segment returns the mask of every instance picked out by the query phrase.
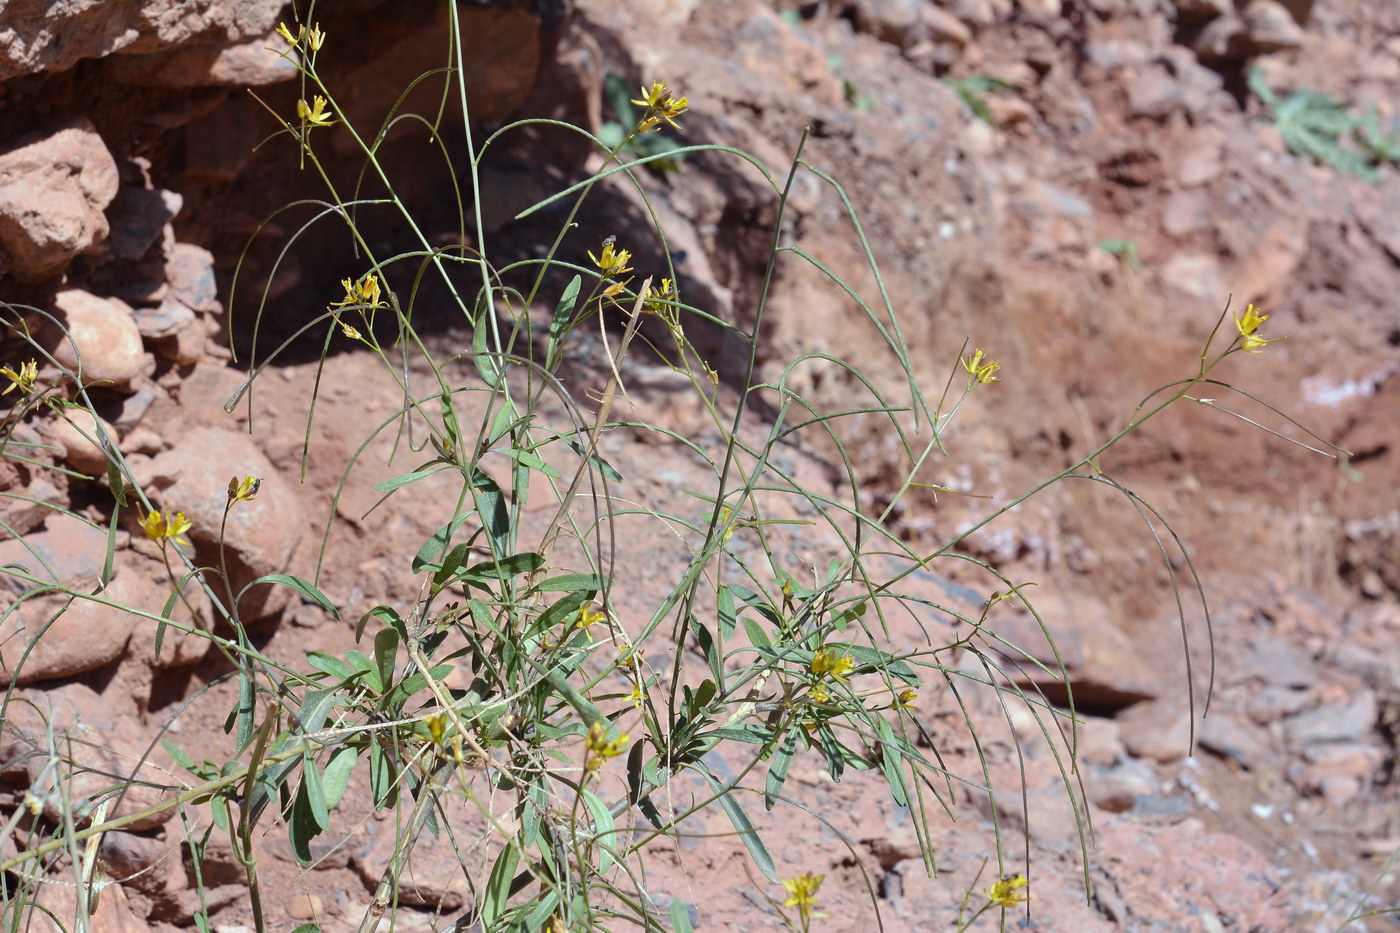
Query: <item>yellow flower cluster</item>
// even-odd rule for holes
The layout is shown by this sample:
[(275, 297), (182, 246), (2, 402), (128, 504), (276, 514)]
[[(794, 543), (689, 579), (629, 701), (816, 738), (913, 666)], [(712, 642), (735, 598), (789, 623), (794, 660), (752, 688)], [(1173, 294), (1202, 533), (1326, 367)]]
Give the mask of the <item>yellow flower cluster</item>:
[(169, 540), (181, 545), (189, 546), (190, 542), (183, 534), (193, 527), (184, 512), (171, 513), (165, 510), (157, 511), (153, 510), (146, 515), (141, 524), (148, 539), (163, 544)]
[(829, 676), (838, 681), (844, 681), (846, 677), (856, 666), (855, 660), (848, 655), (838, 653), (835, 649), (823, 647), (816, 651), (809, 666), (809, 670), (820, 679)]
[(229, 481), (227, 493), (229, 503), (236, 501), (252, 501), (256, 496), (261, 486), (261, 479), (251, 475), (247, 475), (240, 481), (236, 476)]
[(1240, 348), (1246, 352), (1257, 354), (1268, 344), (1285, 338), (1264, 338), (1258, 331), (1259, 327), (1268, 319), (1268, 315), (1260, 313), (1259, 309), (1252, 303), (1247, 306), (1243, 316), (1234, 316), (1240, 340)]
[(1025, 902), (1028, 898), (1028, 892), (1023, 891), (1028, 885), (1028, 880), (1024, 874), (1018, 874), (1004, 876), (985, 891), (986, 896), (991, 903), (1003, 908), (1010, 908)]
[(816, 895), (824, 880), (824, 875), (814, 875), (809, 872), (794, 878), (781, 880), (788, 893), (788, 897), (783, 907), (796, 907), (801, 917), (804, 928), (808, 926), (813, 915), (813, 908), (818, 902)]
[(985, 358), (985, 351), (981, 348), (977, 348), (973, 354), (963, 358), (962, 364), (972, 378), (978, 383), (984, 384), (1001, 380), (995, 374), (1000, 367), (999, 362)]
[(38, 377), (37, 362), (31, 359), (29, 362), (21, 364), (17, 370), (8, 365), (0, 367), (0, 374), (9, 379), (11, 383), (0, 394), (5, 396), (17, 388), (23, 396), (31, 395)]
[(294, 34), (286, 23), (282, 21), (275, 31), (293, 48), (297, 48), (303, 39), (312, 51), (319, 51), (323, 44), (326, 36), (320, 29), (318, 24), (313, 25), (309, 31), (304, 24), (298, 25), (297, 30)]
[(688, 99), (684, 97), (673, 97), (664, 82), (659, 81), (654, 83), (649, 90), (645, 87), (641, 88), (642, 98), (630, 101), (635, 105), (646, 108), (638, 126), (638, 133), (651, 133), (659, 130), (663, 122), (679, 130), (679, 125), (674, 119), (688, 109)]
[(310, 126), (329, 127), (333, 122), (333, 112), (327, 108), (327, 101), (325, 97), (320, 95), (315, 95), (311, 104), (300, 98), (297, 103), (297, 113), (300, 120)]
[(591, 773), (596, 772), (607, 759), (617, 757), (624, 753), (630, 740), (627, 734), (619, 733), (616, 738), (609, 740), (607, 736), (607, 728), (602, 721), (592, 723), (586, 741), (587, 755), (585, 765), (586, 772)]

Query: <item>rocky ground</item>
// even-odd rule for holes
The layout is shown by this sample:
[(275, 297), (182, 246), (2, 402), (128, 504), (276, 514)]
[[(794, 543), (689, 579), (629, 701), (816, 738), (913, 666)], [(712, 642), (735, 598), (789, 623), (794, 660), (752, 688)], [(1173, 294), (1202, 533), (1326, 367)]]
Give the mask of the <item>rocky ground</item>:
[[(1188, 544), (1212, 606), (1215, 675), (1210, 714), (1193, 729), (1180, 631), (1156, 545), (1134, 510), (1088, 483), (1057, 485), (963, 546), (1013, 579), (1034, 582), (1081, 706), (1080, 775), (1092, 835), (1084, 846), (1052, 749), (1032, 722), (970, 695), (1012, 869), (1032, 874), (1031, 925), (1048, 930), (1334, 930), (1364, 899), (1371, 910), (1397, 904), (1400, 884), (1382, 865), (1400, 845), (1395, 756), (1400, 714), (1400, 171), (1303, 156), (1249, 83), (1253, 73), (1279, 97), (1316, 90), (1392, 127), (1400, 94), (1400, 6), (1360, 0), (854, 0), (806, 3), (557, 0), (463, 5), (473, 111), (483, 132), (518, 114), (604, 124), (606, 76), (667, 81), (691, 99), (681, 141), (737, 145), (782, 174), (807, 128), (803, 159), (841, 181), (857, 207), (923, 383), (940, 386), (966, 338), (1001, 360), (1003, 382), (980, 389), (959, 416), (949, 455), (920, 478), (1002, 503), (1112, 435), (1154, 387), (1189, 374), (1225, 301), (1262, 304), (1279, 344), (1229, 361), (1221, 376), (1351, 453), (1344, 465), (1288, 442), (1309, 438), (1267, 407), (1220, 386), (1218, 406), (1168, 412), (1101, 458), (1100, 468), (1156, 506)], [(372, 483), (398, 472), (377, 441), (337, 498), (344, 468), (367, 431), (401, 404), (374, 358), (339, 341), (322, 369), (320, 337), (292, 344), (231, 416), (223, 410), (250, 367), (325, 304), (327, 284), (360, 271), (339, 239), (309, 235), (281, 254), (305, 217), (280, 214), (244, 254), (249, 238), (280, 205), (322, 193), (289, 146), (261, 143), (300, 94), (271, 29), (290, 13), (269, 0), (189, 5), (106, 0), (44, 14), (38, 4), (10, 3), (0, 23), (0, 298), (41, 311), (23, 316), (61, 365), (81, 366), (106, 433), (157, 500), (190, 513), (194, 546), (209, 554), (230, 474), (257, 473), (264, 487), (225, 534), (234, 578), (314, 570), (345, 618), (414, 596), (406, 561), (437, 526), (427, 483), (374, 513)], [(5, 724), (0, 816), (18, 821), (45, 757), (14, 761), (19, 733), (68, 732), (95, 768), (128, 773), (162, 726), (185, 748), (220, 748), (235, 689), (202, 640), (169, 636), (157, 661), (152, 627), (136, 617), (80, 603), (35, 637), (62, 604), (41, 596), (0, 621), (1, 682), (16, 681)], [(797, 761), (788, 790), (831, 824), (779, 816), (759, 824), (785, 875), (825, 873), (820, 930), (871, 929), (947, 930), (993, 844), (988, 797), (970, 794), (930, 828), (938, 875), (925, 874), (910, 819), (860, 773), (833, 784), (816, 762)], [(724, 320), (751, 321), (776, 211), (758, 173), (709, 153), (644, 183), (674, 251), (683, 294)], [(60, 421), (23, 419), (12, 440), (39, 446), (0, 462), (0, 565), (42, 557), (57, 579), (78, 587), (98, 580), (110, 502), (103, 451)], [(355, 784), (311, 870), (298, 866), (283, 836), (269, 832), (259, 853), (272, 918), (353, 930), (391, 853), (393, 823), (354, 810)], [(358, 0), (317, 10), (331, 41), (324, 67), (346, 117), (374, 122), (444, 44), (446, 18)], [(178, 816), (108, 836), (100, 855), (110, 886), (92, 926), (116, 932), (189, 926), (198, 901)], [(500, 258), (532, 256), (563, 215), (511, 222), (515, 212), (597, 164), (573, 136), (542, 129), (506, 139), (483, 164), (483, 221)], [(800, 352), (885, 359), (859, 308), (805, 264), (779, 264), (759, 367), (769, 380)], [(778, 923), (737, 841), (695, 838), (651, 852), (652, 893), (692, 905), (700, 929), (760, 929)], [(836, 192), (807, 174), (794, 189), (785, 233), (869, 297), (877, 290)], [(698, 516), (699, 465), (654, 435), (617, 433), (604, 453), (652, 507)], [(298, 664), (309, 645), (336, 654), (354, 644), (350, 626), (282, 593), (244, 607), (268, 656)], [(384, 151), (439, 246), (461, 241), (441, 154), (408, 135)], [(427, 843), (415, 856), (405, 929), (443, 928), (469, 897), (454, 860)], [(684, 541), (624, 534), (617, 560), (624, 627), (651, 614), (656, 568), (685, 563)], [(640, 198), (621, 184), (605, 186), (580, 218), (579, 245), (617, 233), (645, 268), (660, 267)], [(119, 528), (112, 599), (158, 611), (169, 591), (160, 557), (133, 521)], [(987, 501), (946, 495), (902, 502), (893, 525), (915, 547), (934, 547), (983, 512)], [(704, 413), (639, 356), (624, 375), (640, 415), (699, 437)], [(241, 866), (216, 846), (200, 866), (216, 931), (238, 933), (250, 922)], [(930, 690), (918, 714), (954, 774), (981, 773), (952, 698)], [(848, 429), (863, 486), (889, 494), (908, 466), (872, 420)], [(995, 589), (985, 577), (941, 565), (921, 585), (970, 609)], [(743, 360), (720, 330), (693, 333), (731, 399)], [(852, 381), (813, 367), (793, 384), (820, 406), (844, 406)], [(461, 347), (463, 329), (428, 296), (419, 324), (440, 349)], [(794, 468), (835, 490), (829, 449), (794, 449)], [(1187, 613), (1198, 702), (1210, 658), (1204, 618)], [(999, 631), (1036, 653), (1037, 626), (1008, 608)], [(73, 888), (51, 884), (46, 902), (72, 917)], [(309, 398), (321, 398), (302, 476)], [(404, 232), (385, 223), (374, 247), (389, 251)], [(347, 160), (331, 177), (348, 191), (359, 167)], [(890, 635), (902, 647), (922, 638), (912, 621)], [(58, 517), (45, 503), (71, 508), (100, 527)], [(116, 812), (136, 812), (151, 796), (133, 791)], [(159, 749), (147, 765), (154, 781), (171, 762)], [(11, 339), (0, 356), (12, 366), (26, 351)], [(1269, 426), (1272, 435), (1217, 409), (1224, 406)], [(1383, 915), (1349, 929), (1395, 929)], [(726, 831), (718, 814), (696, 832)]]

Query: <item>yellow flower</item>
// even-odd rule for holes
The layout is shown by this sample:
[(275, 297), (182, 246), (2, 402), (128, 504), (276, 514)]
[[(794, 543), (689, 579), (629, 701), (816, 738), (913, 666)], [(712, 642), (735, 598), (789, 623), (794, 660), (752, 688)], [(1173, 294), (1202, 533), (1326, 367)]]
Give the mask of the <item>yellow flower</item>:
[(637, 708), (640, 709), (646, 694), (644, 688), (639, 680), (633, 680), (633, 684), (632, 689), (626, 698), (631, 703)]
[(427, 716), (425, 720), (432, 742), (441, 748), (448, 721), (446, 714), (438, 713)]
[(816, 651), (809, 666), (810, 671), (819, 678), (830, 676), (837, 681), (844, 681), (846, 677), (856, 666), (855, 660), (848, 655), (838, 654), (835, 649), (822, 647)]
[(314, 51), (319, 51), (323, 44), (327, 35), (319, 29), (319, 24), (314, 24), (307, 34), (307, 39), (309, 47)]
[(236, 477), (232, 478), (228, 485), (228, 498), (230, 503), (234, 501), (252, 501), (256, 496), (260, 488), (261, 479), (251, 475), (247, 475), (241, 481)]
[(386, 305), (382, 298), (381, 286), (375, 273), (370, 272), (357, 281), (347, 278), (340, 280), (345, 293), (344, 297), (338, 301), (331, 303), (331, 307), (343, 307), (353, 305), (363, 305), (372, 308), (385, 307)]
[(824, 704), (830, 702), (830, 692), (825, 686), (819, 683), (811, 688), (808, 695), (810, 700), (815, 703)]
[(1245, 352), (1256, 353), (1262, 352), (1263, 346), (1284, 338), (1265, 338), (1257, 332), (1259, 327), (1270, 317), (1265, 314), (1261, 314), (1259, 309), (1251, 303), (1247, 307), (1243, 315), (1234, 317), (1240, 339), (1240, 346)]
[(1028, 887), (1028, 880), (1024, 874), (1019, 874), (1004, 876), (985, 891), (986, 896), (991, 903), (1003, 908), (1009, 908), (1025, 902), (1028, 898), (1028, 893), (1019, 890)]
[(363, 340), (361, 333), (354, 327), (343, 321), (337, 319), (342, 331), (343, 335), (350, 339), (357, 340)]
[(588, 252), (589, 257), (605, 276), (615, 278), (633, 270), (627, 265), (631, 258), (630, 252), (626, 250), (616, 250), (615, 245), (615, 237), (610, 236), (604, 240), (600, 257)]
[(183, 536), (192, 526), (184, 512), (171, 513), (163, 511), (150, 511), (142, 521), (142, 527), (148, 539), (159, 542), (173, 541), (177, 544), (189, 546), (191, 542)]
[(818, 902), (816, 895), (824, 880), (824, 875), (814, 875), (809, 872), (794, 878), (781, 880), (788, 893), (788, 897), (783, 906), (797, 908), (805, 928), (814, 914), (813, 908)]
[(641, 90), (642, 98), (630, 100), (634, 104), (649, 110), (657, 109), (661, 102), (669, 96), (667, 88), (664, 82), (656, 81), (649, 91), (644, 85)]
[(893, 704), (895, 708), (906, 709), (917, 709), (918, 692), (913, 688), (907, 688), (900, 691), (897, 695)]
[(308, 105), (304, 99), (299, 99), (297, 105), (297, 114), (303, 122), (312, 126), (329, 127), (333, 121), (333, 112), (326, 108), (327, 102), (326, 98), (320, 95), (315, 95), (312, 103)]
[(657, 131), (663, 121), (678, 129), (679, 125), (674, 119), (688, 109), (688, 99), (683, 97), (678, 98), (671, 95), (664, 82), (653, 82), (650, 89), (643, 87), (641, 91), (643, 97), (630, 101), (635, 105), (646, 108), (638, 126), (638, 132), (648, 133)]
[(276, 31), (288, 44), (294, 48), (297, 46), (302, 32), (304, 31), (304, 27), (298, 27), (298, 31), (295, 35), (290, 29), (284, 21), (278, 24)]
[(663, 278), (659, 286), (653, 286), (648, 288), (645, 298), (646, 302), (645, 312), (661, 315), (675, 311), (668, 302), (674, 301), (676, 297), (675, 287), (671, 279)]
[(585, 768), (588, 773), (596, 772), (606, 760), (622, 755), (630, 740), (627, 734), (619, 733), (617, 738), (609, 740), (607, 736), (607, 727), (599, 720), (591, 725), (586, 742), (587, 754)]
[(738, 523), (731, 524), (731, 520), (732, 510), (727, 506), (722, 508), (722, 512), (721, 523), (724, 527), (722, 538), (723, 542), (728, 542), (732, 538)]
[(31, 359), (28, 363), (22, 363), (17, 371), (9, 365), (0, 368), (0, 374), (9, 379), (11, 383), (0, 394), (5, 395), (18, 388), (21, 395), (28, 396), (33, 390), (38, 376), (37, 362)]
[(998, 362), (990, 360), (984, 360), (985, 352), (982, 348), (977, 348), (973, 354), (963, 358), (962, 365), (976, 381), (984, 384), (1001, 380), (993, 374), (1001, 367)]
[(594, 604), (590, 602), (581, 607), (578, 614), (578, 623), (580, 628), (586, 629), (597, 623), (606, 621), (607, 617), (606, 613), (598, 609), (594, 609)]

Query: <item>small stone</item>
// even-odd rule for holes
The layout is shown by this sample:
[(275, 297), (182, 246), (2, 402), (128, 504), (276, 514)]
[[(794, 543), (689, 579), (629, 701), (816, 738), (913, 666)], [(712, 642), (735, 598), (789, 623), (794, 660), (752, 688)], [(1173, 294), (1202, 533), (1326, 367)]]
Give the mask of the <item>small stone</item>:
[(1268, 762), (1272, 756), (1264, 736), (1261, 731), (1225, 714), (1211, 713), (1201, 724), (1199, 744), (1204, 748), (1233, 760), (1246, 769), (1256, 770)]
[(1127, 83), (1128, 108), (1131, 115), (1158, 118), (1165, 117), (1181, 107), (1185, 94), (1184, 88), (1161, 67), (1151, 67), (1130, 73)]
[(1353, 777), (1341, 776), (1330, 776), (1323, 780), (1319, 789), (1325, 799), (1334, 806), (1341, 806), (1353, 800), (1360, 794), (1362, 787), (1361, 781)]
[(63, 417), (55, 416), (46, 422), (45, 431), (50, 441), (60, 448), (62, 461), (76, 471), (99, 476), (105, 474), (109, 460), (100, 444), (104, 436), (109, 444), (117, 444), (116, 431), (112, 426), (84, 408), (62, 408)]
[(1225, 15), (1210, 21), (1192, 43), (1192, 49), (1202, 61), (1214, 62), (1243, 59), (1250, 53), (1250, 47), (1243, 22), (1235, 15)]
[(91, 122), (84, 117), (63, 122), (47, 130), (15, 137), (0, 152), (0, 247), (8, 256), (9, 274), (22, 281), (39, 281), (58, 275), (74, 257), (103, 240), (110, 230), (104, 211), (118, 193), (119, 181), (116, 163)]
[(1179, 18), (1184, 22), (1203, 22), (1220, 16), (1231, 15), (1234, 11), (1233, 0), (1174, 0)]
[(1138, 758), (1148, 758), (1158, 761), (1172, 761), (1192, 755), (1190, 709), (1174, 697), (1168, 699), (1143, 702), (1128, 708), (1116, 717), (1124, 745), (1128, 752)]
[(1085, 717), (1083, 723), (1078, 727), (1079, 753), (1081, 760), (1087, 763), (1104, 767), (1113, 766), (1126, 752), (1121, 737), (1119, 724), (1114, 720), (1100, 717)]
[(166, 275), (173, 297), (195, 311), (209, 313), (218, 313), (223, 309), (217, 300), (217, 282), (215, 277), (213, 256), (208, 250), (192, 244), (176, 243), (166, 259)]
[(1176, 176), (1179, 183), (1185, 187), (1195, 187), (1208, 184), (1218, 178), (1223, 169), (1223, 138), (1219, 131), (1211, 127), (1204, 127), (1193, 132), (1182, 151), (1178, 152)]
[(1194, 297), (1213, 300), (1227, 291), (1219, 261), (1214, 256), (1201, 254), (1178, 254), (1168, 261), (1161, 273), (1165, 284)]
[(286, 908), (289, 918), (297, 920), (309, 920), (319, 917), (323, 910), (322, 902), (316, 895), (304, 894), (294, 895), (288, 902)]
[(1261, 634), (1254, 637), (1247, 646), (1243, 669), (1251, 672), (1251, 676), (1257, 677), (1271, 686), (1299, 688), (1311, 686), (1318, 681), (1318, 673), (1309, 661), (1287, 640), (1273, 635)]
[(1023, 98), (1017, 97), (996, 96), (986, 99), (987, 109), (997, 126), (1007, 128), (1023, 124), (1034, 123), (1036, 112), (1033, 106)]
[(50, 333), (47, 346), (59, 363), (79, 375), (85, 384), (104, 380), (124, 389), (141, 373), (145, 364), (144, 350), (131, 308), (119, 300), (102, 298), (77, 289), (61, 290), (54, 298), (55, 311), (67, 333)]
[(921, 3), (917, 0), (861, 0), (855, 6), (855, 22), (858, 29), (884, 42), (903, 48), (912, 45), (921, 38)]
[(1150, 796), (1156, 790), (1156, 779), (1151, 766), (1140, 760), (1128, 759), (1113, 767), (1107, 768), (1093, 768), (1086, 777), (1086, 791), (1091, 802), (1096, 806), (1108, 812), (1121, 813), (1131, 811), (1139, 798)]
[(1197, 231), (1206, 227), (1209, 215), (1209, 204), (1203, 196), (1194, 192), (1176, 192), (1168, 198), (1163, 207), (1162, 227), (1169, 236), (1180, 237)]
[(1047, 20), (1055, 19), (1061, 16), (1063, 12), (1063, 0), (1018, 0), (1019, 9), (1029, 17), (1034, 19)]
[(1304, 34), (1302, 29), (1289, 11), (1276, 0), (1249, 0), (1240, 13), (1248, 41), (1256, 52), (1269, 52), (1297, 48), (1302, 45)]
[(972, 33), (966, 25), (950, 13), (937, 7), (927, 6), (922, 9), (922, 19), (932, 39), (939, 42), (948, 42), (960, 48), (968, 46), (972, 39)]
[(139, 332), (143, 338), (154, 339), (172, 336), (195, 321), (195, 314), (191, 309), (176, 299), (168, 298), (157, 307), (136, 309), (132, 314)]
[(1252, 721), (1260, 725), (1266, 725), (1297, 713), (1308, 707), (1312, 695), (1307, 691), (1276, 687), (1266, 687), (1260, 690), (1253, 691), (1246, 700), (1246, 711)]
[(1313, 709), (1290, 718), (1283, 723), (1285, 732), (1292, 743), (1298, 746), (1321, 742), (1355, 741), (1368, 734), (1376, 723), (1378, 711), (1376, 695), (1372, 690), (1361, 690), (1350, 703), (1343, 705), (1332, 702), (1325, 703)]

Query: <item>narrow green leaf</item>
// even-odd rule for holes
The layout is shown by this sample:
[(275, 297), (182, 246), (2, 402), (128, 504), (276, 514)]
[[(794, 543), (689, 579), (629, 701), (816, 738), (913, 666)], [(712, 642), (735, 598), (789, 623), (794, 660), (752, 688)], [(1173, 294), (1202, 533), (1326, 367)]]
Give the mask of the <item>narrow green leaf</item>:
[(255, 715), (256, 711), (256, 689), (252, 676), (246, 672), (239, 675), (239, 695), (237, 705), (237, 747), (240, 751), (246, 748), (251, 741), (256, 731)]
[(552, 373), (563, 360), (559, 352), (563, 338), (573, 317), (573, 311), (581, 289), (581, 276), (575, 275), (562, 292), (550, 324), (546, 346), (546, 366)]
[(786, 779), (795, 750), (798, 730), (792, 727), (784, 736), (774, 753), (767, 777), (765, 792), (765, 808), (771, 812), (777, 802), (777, 798)]
[(693, 933), (693, 928), (687, 902), (674, 898), (671, 901), (669, 910), (671, 922), (672, 933)]
[(168, 739), (162, 739), (161, 744), (172, 757), (173, 760), (182, 767), (193, 773), (198, 773), (197, 768), (193, 761), (181, 749)]
[(312, 668), (344, 681), (353, 678), (357, 671), (339, 658), (317, 651), (306, 653), (308, 663)]
[(778, 883), (774, 861), (741, 804), (735, 798), (734, 788), (725, 788), (708, 770), (702, 769), (702, 773), (713, 789), (720, 794), (719, 803), (742, 840), (760, 872), (770, 881)]
[(546, 579), (531, 588), (530, 592), (552, 592), (582, 590), (597, 591), (612, 585), (611, 578), (603, 577), (592, 574), (581, 574), (577, 573), (557, 576)]
[(252, 582), (249, 587), (264, 583), (285, 586), (302, 594), (317, 604), (336, 620), (340, 619), (339, 611), (335, 606), (321, 590), (309, 582), (295, 576), (277, 573), (262, 576)]
[(381, 684), (381, 693), (393, 682), (400, 639), (399, 633), (392, 628), (385, 628), (375, 635), (374, 654), (377, 670)]
[(442, 471), (446, 467), (435, 467), (435, 468), (415, 471), (399, 475), (373, 484), (373, 488), (378, 491), (388, 493), (413, 483)]
[(301, 731), (305, 734), (313, 733), (322, 730), (330, 712), (338, 703), (337, 693), (340, 684), (331, 687), (307, 691), (302, 700), (297, 717), (301, 724)]
[(307, 797), (309, 813), (318, 829), (323, 830), (329, 825), (329, 812), (321, 780), (321, 776), (314, 758), (311, 754), (307, 753), (303, 755), (303, 782), (307, 790)]
[(474, 514), (474, 510), (469, 509), (455, 517), (448, 523), (440, 528), (420, 547), (411, 564), (414, 573), (418, 573), (429, 567), (430, 563), (442, 552), (458, 529), (466, 520)]
[(482, 930), (496, 930), (505, 911), (507, 901), (510, 895), (510, 888), (519, 860), (519, 850), (517, 846), (508, 842), (499, 855), (493, 867), (482, 896), (480, 919)]
[(348, 784), (348, 780), (359, 757), (359, 750), (347, 746), (336, 750), (324, 768), (321, 783), (322, 791), (327, 808), (334, 809), (341, 800)]
[(616, 862), (612, 854), (618, 844), (618, 836), (613, 818), (606, 804), (591, 791), (584, 788), (579, 791), (583, 801), (593, 820), (593, 837), (597, 842), (597, 848), (599, 853), (598, 870), (604, 872)]

